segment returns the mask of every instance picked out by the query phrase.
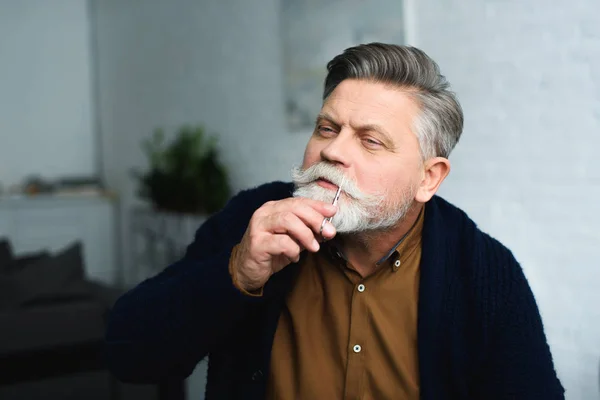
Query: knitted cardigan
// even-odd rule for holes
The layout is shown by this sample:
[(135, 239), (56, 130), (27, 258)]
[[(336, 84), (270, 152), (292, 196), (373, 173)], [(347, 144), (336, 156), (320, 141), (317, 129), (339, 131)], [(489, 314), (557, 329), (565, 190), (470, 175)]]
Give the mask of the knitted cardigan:
[[(271, 349), (278, 320), (286, 296), (293, 284), (298, 264), (291, 264), (269, 279), (261, 297), (245, 296), (233, 286), (228, 267), (231, 250), (241, 240), (253, 212), (267, 201), (291, 197), (293, 185), (282, 182), (274, 182), (241, 192), (230, 200), (225, 208), (207, 220), (198, 230), (184, 257), (155, 276), (144, 281), (123, 295), (116, 303), (111, 312), (106, 333), (106, 360), (111, 371), (121, 382), (156, 383), (170, 379), (183, 379), (189, 376), (200, 360), (210, 357), (205, 399), (264, 399)], [(496, 240), (479, 230), (464, 212), (435, 195), (427, 204), (423, 231), (418, 312), (418, 349), (421, 399), (430, 400), (458, 399), (542, 399), (547, 400), (564, 399), (564, 390), (556, 374), (536, 302), (521, 268), (509, 250)]]

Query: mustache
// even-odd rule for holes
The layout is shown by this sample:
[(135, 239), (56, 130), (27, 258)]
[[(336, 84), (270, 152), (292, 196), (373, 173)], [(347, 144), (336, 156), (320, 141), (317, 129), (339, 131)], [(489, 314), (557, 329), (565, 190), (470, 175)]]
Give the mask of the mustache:
[(372, 202), (378, 203), (380, 200), (379, 196), (371, 196), (362, 192), (354, 180), (347, 176), (339, 169), (327, 162), (319, 162), (305, 169), (297, 167), (292, 168), (292, 178), (297, 189), (311, 184), (320, 179), (326, 180), (338, 186), (344, 183), (342, 190), (346, 195), (356, 200)]

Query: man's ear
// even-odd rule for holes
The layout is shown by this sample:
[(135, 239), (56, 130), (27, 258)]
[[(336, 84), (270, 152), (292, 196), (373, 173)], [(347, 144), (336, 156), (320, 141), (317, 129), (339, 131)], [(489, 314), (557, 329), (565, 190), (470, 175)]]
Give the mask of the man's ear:
[(417, 202), (425, 203), (431, 199), (435, 194), (443, 181), (449, 174), (451, 167), (448, 159), (441, 157), (436, 157), (428, 160), (424, 163), (423, 178), (420, 183), (415, 199)]

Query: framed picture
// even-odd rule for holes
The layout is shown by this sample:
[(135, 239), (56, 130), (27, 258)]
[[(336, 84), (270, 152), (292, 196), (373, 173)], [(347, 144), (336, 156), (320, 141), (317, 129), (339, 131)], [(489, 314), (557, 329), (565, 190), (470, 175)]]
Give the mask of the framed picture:
[(405, 26), (402, 0), (282, 0), (282, 43), (285, 109), (288, 131), (312, 131), (315, 119), (322, 105), (323, 84), (327, 72), (326, 65), (333, 57), (349, 47), (362, 43), (381, 42), (400, 44), (405, 43)]

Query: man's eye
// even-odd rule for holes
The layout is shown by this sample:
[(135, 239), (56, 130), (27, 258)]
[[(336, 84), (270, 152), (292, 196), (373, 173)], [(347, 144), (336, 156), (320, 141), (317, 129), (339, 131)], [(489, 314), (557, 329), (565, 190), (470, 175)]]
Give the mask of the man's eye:
[(335, 131), (329, 127), (327, 126), (319, 126), (318, 129), (319, 133), (320, 133), (323, 135), (331, 135), (335, 133)]
[(364, 137), (363, 142), (368, 148), (377, 148), (382, 146), (382, 145), (379, 141), (369, 138), (365, 138)]

